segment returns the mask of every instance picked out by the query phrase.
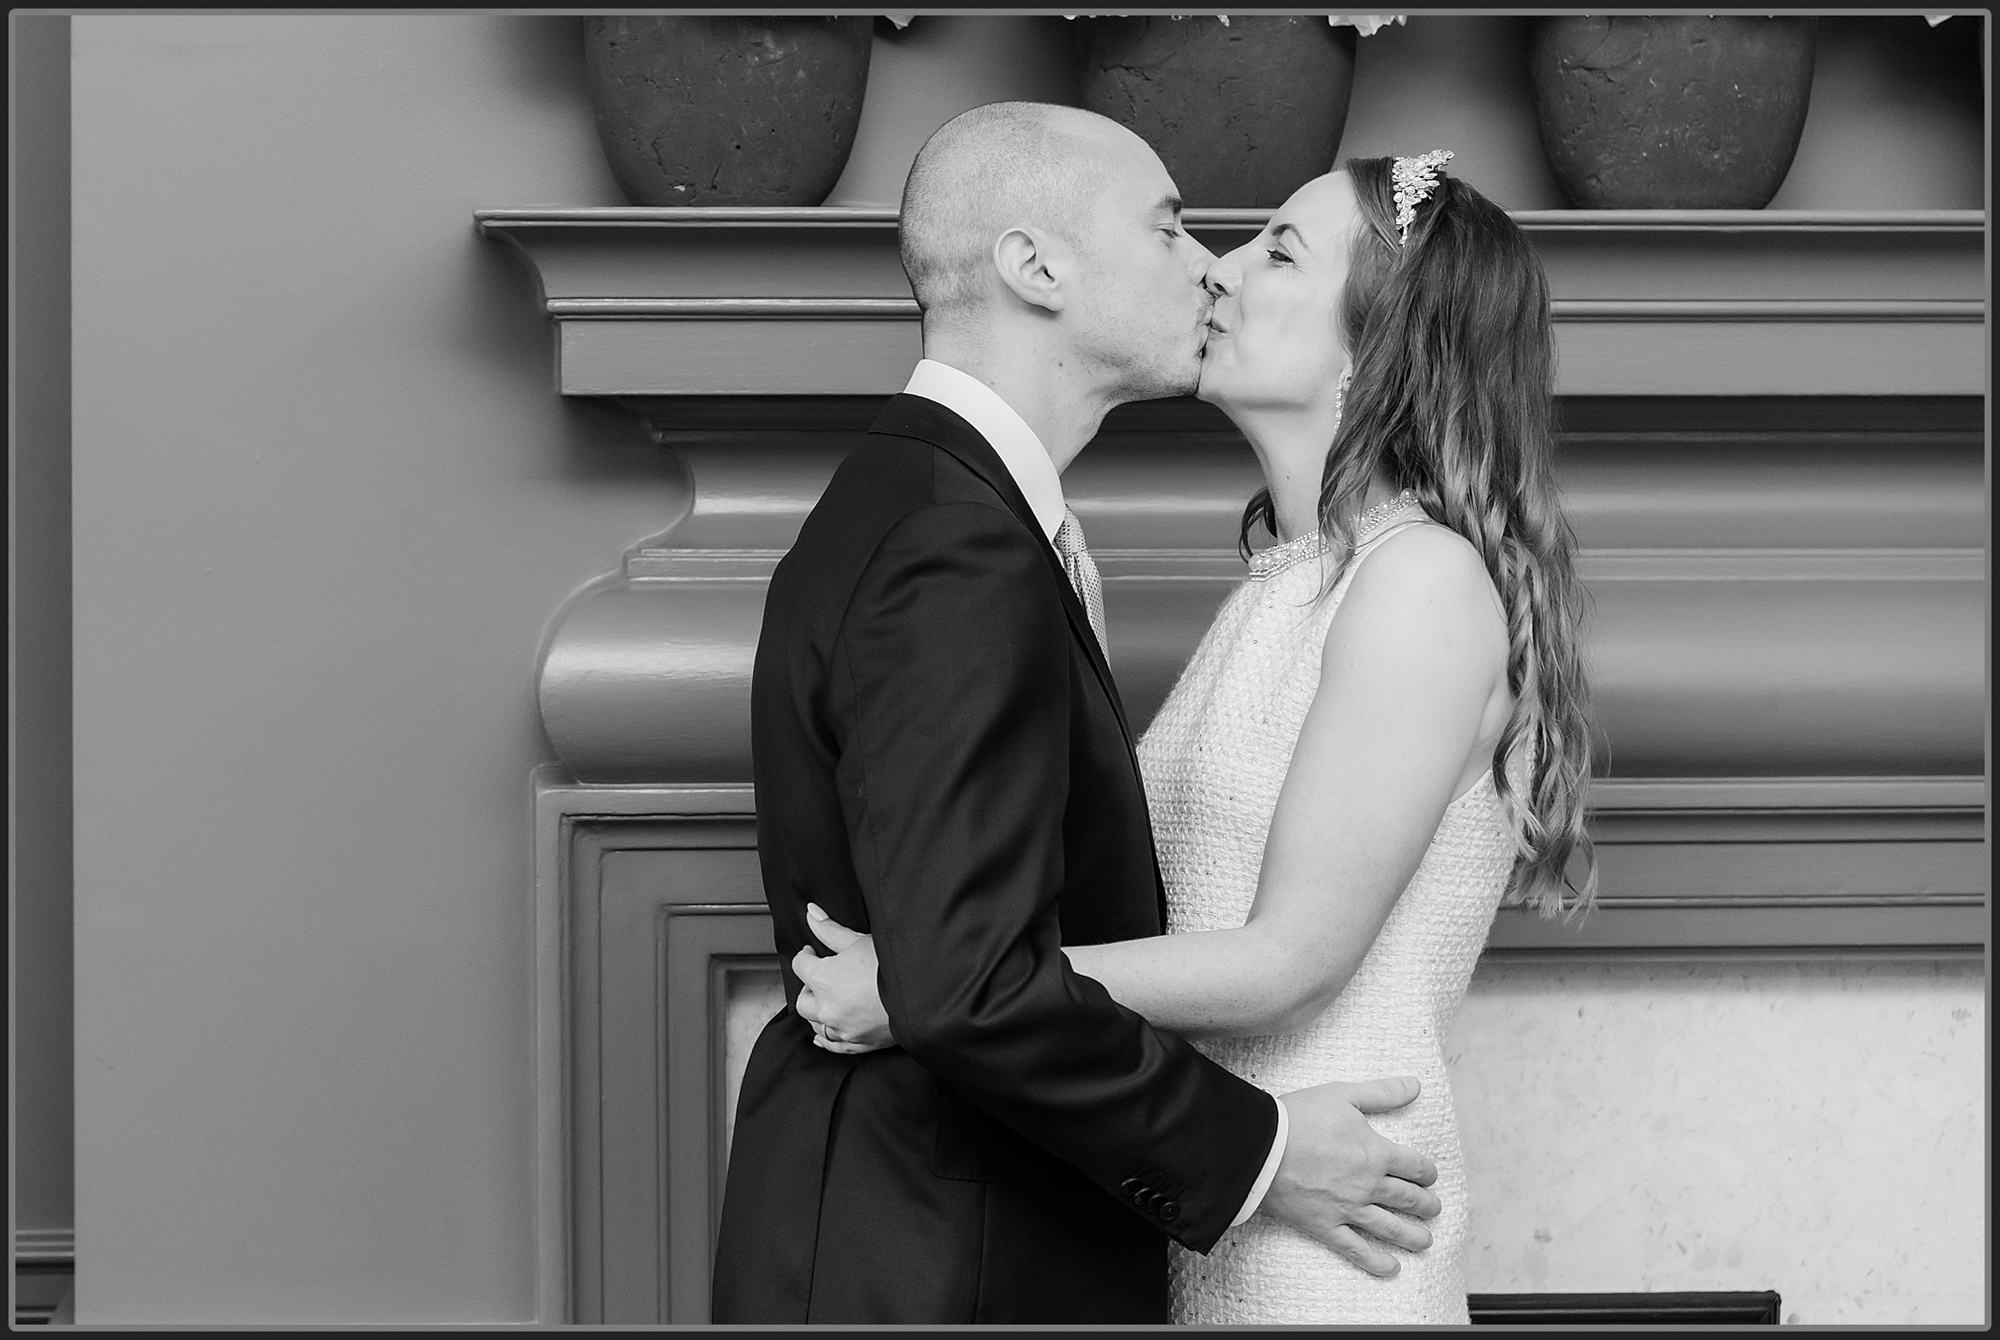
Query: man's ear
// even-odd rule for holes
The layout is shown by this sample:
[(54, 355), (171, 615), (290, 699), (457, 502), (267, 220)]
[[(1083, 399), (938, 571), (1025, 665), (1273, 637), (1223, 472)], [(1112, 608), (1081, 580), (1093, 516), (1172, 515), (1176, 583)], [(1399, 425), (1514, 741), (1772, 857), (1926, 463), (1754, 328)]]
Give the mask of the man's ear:
[(995, 241), (992, 258), (1002, 283), (1023, 302), (1053, 312), (1064, 311), (1068, 296), (1065, 280), (1069, 269), (1067, 254), (1046, 234), (1039, 229), (1023, 225), (1008, 229)]

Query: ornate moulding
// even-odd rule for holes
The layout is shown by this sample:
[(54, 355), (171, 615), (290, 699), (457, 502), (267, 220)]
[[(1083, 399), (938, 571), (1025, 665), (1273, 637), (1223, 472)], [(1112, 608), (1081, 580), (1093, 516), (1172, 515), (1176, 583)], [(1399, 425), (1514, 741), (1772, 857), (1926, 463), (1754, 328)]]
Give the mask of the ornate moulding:
[[(1603, 910), (1576, 928), (1503, 914), (1489, 951), (1523, 957), (1982, 953), (1985, 935), (1984, 215), (1566, 211), (1516, 215), (1541, 251), (1554, 291), (1565, 411), (1561, 472), (1593, 602), (1592, 678), (1613, 764), (1592, 800), (1607, 882)], [(747, 687), (766, 581), (830, 474), (919, 355), (914, 309), (896, 255), (893, 212), (845, 210), (534, 209), (481, 211), (478, 229), (512, 246), (535, 274), (555, 333), (555, 390), (622, 403), (687, 467), (689, 511), (558, 611), (539, 667), (542, 720), (561, 762), (535, 778), (541, 1319), (598, 1315), (570, 1280), (605, 1209), (576, 1188), (596, 1184), (568, 1127), (589, 1116), (594, 1041), (576, 1030), (608, 1007), (611, 978), (658, 994), (662, 1036), (630, 1045), (670, 1056), (693, 1008), (712, 1023), (727, 994), (666, 981), (682, 941), (713, 957), (708, 976), (749, 963), (754, 887), (725, 892), (705, 873), (719, 849), (754, 869)], [(1216, 411), (1189, 400), (1122, 408), (1064, 480), (1103, 568), (1115, 665), (1136, 722), (1148, 719), (1242, 566), (1234, 552), (1237, 517), (1258, 476), (1247, 446)], [(594, 870), (644, 858), (661, 872), (644, 890), (664, 908), (655, 934), (613, 936), (583, 916)], [(1218, 253), (1255, 235), (1262, 212), (1193, 211), (1188, 227)], [(708, 1203), (676, 1191), (671, 1221), (690, 1242)], [(722, 1121), (714, 1076), (688, 1111), (675, 1126)]]
[[(1686, 841), (1720, 812), (1911, 813), (1900, 778), (1923, 777), (1925, 827), (1974, 838), (1983, 797), (1983, 550), (1984, 216), (1976, 211), (1879, 214), (1557, 210), (1518, 215), (1550, 273), (1563, 360), (1564, 480), (1596, 609), (1592, 672), (1614, 767), (1599, 796), (1600, 834), (1616, 846), (1624, 812), (1662, 815)], [(765, 582), (830, 473), (919, 354), (914, 308), (897, 259), (893, 211), (820, 209), (540, 209), (481, 211), (479, 229), (512, 245), (535, 273), (556, 332), (556, 390), (622, 402), (689, 468), (690, 512), (571, 602), (557, 621), (540, 670), (544, 723), (559, 756), (582, 784), (716, 786), (748, 782), (747, 682)], [(1209, 407), (1180, 400), (1121, 409), (1065, 480), (1104, 568), (1118, 670), (1138, 719), (1149, 717), (1240, 566), (1233, 552), (1236, 513), (1257, 479), (1241, 438)], [(1977, 909), (1984, 889), (1972, 846), (1936, 848), (1951, 872), (1889, 877), (1854, 847), (1818, 877), (1791, 850), (1788, 884), (1889, 891), (1936, 908)], [(1218, 253), (1254, 235), (1263, 211), (1191, 211), (1187, 226)], [(1785, 803), (1754, 802), (1743, 784), (1781, 778)], [(1728, 881), (1729, 861), (1707, 872), (1678, 860), (1676, 880)], [(1593, 939), (1524, 929), (1519, 947)], [(1652, 803), (1667, 778), (1679, 800)]]
[[(1984, 214), (1975, 212), (1568, 211), (1515, 214), (1540, 250), (1551, 280), (1565, 395), (1979, 395), (1984, 391)], [(915, 309), (897, 258), (894, 211), (853, 209), (632, 209), (487, 210), (476, 215), (481, 230), (518, 248), (539, 276), (547, 312), (557, 325), (557, 386), (566, 395), (886, 395), (898, 390), (919, 349)], [(1269, 211), (1196, 210), (1185, 216), (1189, 230), (1218, 255), (1255, 235)]]

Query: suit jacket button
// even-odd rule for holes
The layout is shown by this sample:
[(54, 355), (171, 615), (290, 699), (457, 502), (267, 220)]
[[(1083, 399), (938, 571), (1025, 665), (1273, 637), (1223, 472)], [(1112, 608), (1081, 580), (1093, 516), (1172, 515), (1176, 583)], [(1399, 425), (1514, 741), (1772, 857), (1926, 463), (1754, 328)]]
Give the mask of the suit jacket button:
[(1128, 1177), (1119, 1183), (1119, 1190), (1127, 1195), (1137, 1197), (1143, 1185), (1138, 1177)]
[(1147, 1213), (1157, 1213), (1166, 1198), (1160, 1191), (1149, 1189), (1140, 1199), (1140, 1204)]
[(1158, 1216), (1163, 1222), (1173, 1222), (1179, 1216), (1180, 1208), (1177, 1202), (1169, 1200), (1159, 1207)]

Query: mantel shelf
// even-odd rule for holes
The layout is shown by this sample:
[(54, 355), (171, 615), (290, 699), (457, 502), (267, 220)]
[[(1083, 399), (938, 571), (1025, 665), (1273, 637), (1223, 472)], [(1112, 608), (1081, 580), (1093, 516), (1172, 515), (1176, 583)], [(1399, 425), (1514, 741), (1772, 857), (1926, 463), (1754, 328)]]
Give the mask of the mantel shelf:
[[(1529, 232), (1578, 231), (1658, 232), (1756, 232), (1838, 230), (1858, 232), (1958, 231), (1984, 233), (1983, 210), (1859, 211), (1715, 210), (1571, 210), (1510, 211), (1513, 219)], [(538, 207), (482, 209), (474, 215), (484, 229), (555, 227), (631, 228), (744, 227), (883, 228), (894, 230), (899, 212), (888, 208), (814, 207)], [(1262, 226), (1274, 211), (1267, 209), (1209, 209), (1187, 209), (1182, 218), (1189, 228)]]
[[(1980, 211), (1567, 211), (1520, 211), (1513, 216), (1537, 245), (1549, 275), (1560, 356), (1560, 390), (1567, 395), (1976, 395), (1985, 385), (1985, 214)], [(557, 326), (557, 389), (576, 396), (887, 395), (899, 388), (920, 351), (917, 313), (897, 256), (895, 210), (834, 208), (541, 208), (479, 210), (477, 227), (514, 247), (538, 277), (546, 313)], [(1188, 230), (1218, 254), (1254, 237), (1271, 211), (1209, 209), (1185, 214)]]

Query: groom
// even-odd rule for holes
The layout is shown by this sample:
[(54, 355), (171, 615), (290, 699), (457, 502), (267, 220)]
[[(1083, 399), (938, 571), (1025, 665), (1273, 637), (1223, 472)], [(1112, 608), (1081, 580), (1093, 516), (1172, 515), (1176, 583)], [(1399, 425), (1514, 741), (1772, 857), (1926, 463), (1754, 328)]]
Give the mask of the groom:
[(1357, 1226), (1414, 1250), (1430, 1243), (1423, 1226), (1380, 1207), (1436, 1214), (1430, 1160), (1375, 1135), (1360, 1114), (1410, 1102), (1414, 1081), (1326, 1086), (1272, 1098), (1115, 1003), (1095, 981), (1071, 973), (1059, 946), (1159, 935), (1164, 902), (1131, 736), (1105, 656), (1099, 581), (1058, 478), (1115, 404), (1194, 390), (1210, 304), (1200, 280), (1211, 255), (1181, 229), (1174, 183), (1145, 142), (1109, 120), (1067, 107), (1002, 102), (970, 110), (938, 130), (915, 160), (902, 202), (902, 259), (923, 316), (924, 360), (835, 476), (771, 581), (753, 679), (753, 744), (762, 867), (781, 962), (810, 942), (806, 903), (876, 937), (881, 993), (900, 1048), (855, 1056), (824, 1051), (793, 1009), (774, 1018), (754, 1045), (741, 1090), (715, 1266), (712, 1316), (717, 1323), (1148, 1323), (1168, 1320), (1166, 1238), (1202, 1253), (1258, 1207), (1377, 1269), (1394, 1266), (1357, 1236)]

